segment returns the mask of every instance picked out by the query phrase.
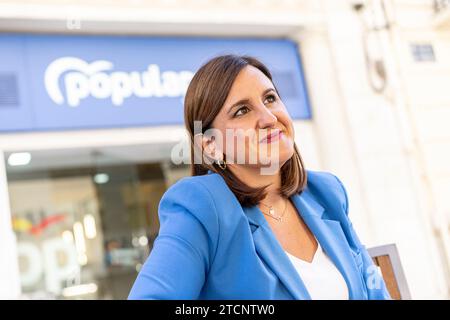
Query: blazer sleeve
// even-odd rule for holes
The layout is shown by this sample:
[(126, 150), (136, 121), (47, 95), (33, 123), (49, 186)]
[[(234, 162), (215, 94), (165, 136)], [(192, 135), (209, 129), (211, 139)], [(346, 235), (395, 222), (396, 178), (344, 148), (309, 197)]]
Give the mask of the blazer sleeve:
[(368, 299), (373, 300), (390, 300), (391, 298), (381, 274), (370, 256), (365, 246), (361, 242), (355, 231), (352, 223), (348, 216), (348, 198), (346, 190), (343, 184), (338, 177), (333, 175), (342, 190), (345, 199), (343, 204), (345, 213), (346, 226), (352, 241), (356, 246), (359, 252), (360, 257), (362, 261), (362, 271), (364, 280), (368, 295)]
[(209, 270), (209, 266), (215, 254), (218, 238), (218, 219), (214, 202), (212, 196), (209, 191), (199, 180), (190, 177), (183, 178), (168, 189), (161, 199), (158, 212), (160, 223), (160, 229), (150, 254), (138, 275), (127, 299), (197, 299), (200, 293)]

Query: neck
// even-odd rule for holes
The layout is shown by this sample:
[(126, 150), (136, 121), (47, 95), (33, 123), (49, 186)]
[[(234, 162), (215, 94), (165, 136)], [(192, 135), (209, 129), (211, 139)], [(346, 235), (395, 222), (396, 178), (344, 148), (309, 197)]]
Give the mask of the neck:
[(230, 170), (238, 177), (248, 185), (251, 187), (261, 187), (266, 185), (270, 185), (266, 189), (266, 197), (261, 201), (265, 204), (270, 205), (275, 205), (276, 203), (283, 202), (283, 196), (280, 194), (279, 189), (281, 185), (281, 179), (280, 170), (277, 170), (274, 174), (270, 175), (261, 175), (260, 168), (252, 168), (240, 166), (230, 166)]

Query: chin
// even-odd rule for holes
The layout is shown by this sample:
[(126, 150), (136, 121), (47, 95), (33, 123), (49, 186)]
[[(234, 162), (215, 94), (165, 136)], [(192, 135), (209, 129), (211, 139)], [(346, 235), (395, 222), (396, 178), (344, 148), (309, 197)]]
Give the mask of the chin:
[[(281, 168), (293, 155), (293, 149), (291, 153), (289, 150), (285, 150), (285, 151), (280, 153), (279, 156), (274, 159), (269, 158), (271, 157), (270, 156), (269, 154), (267, 158), (264, 158), (264, 161), (260, 160), (258, 164), (254, 165), (256, 167), (261, 168), (268, 167), (272, 167)], [(270, 159), (270, 160), (266, 160), (266, 159)]]
[[(250, 167), (263, 167), (280, 164), (281, 167), (286, 162), (293, 156), (295, 151), (294, 146), (293, 140), (289, 139), (288, 141), (284, 141), (280, 144), (275, 143), (271, 146), (278, 148), (278, 152), (272, 153), (270, 147), (267, 151), (267, 154), (264, 153), (260, 154), (260, 150), (256, 147), (251, 149), (252, 150), (246, 149), (246, 163)], [(250, 159), (249, 154), (252, 152), (256, 152), (256, 156), (254, 156), (258, 159), (255, 164), (247, 162)]]

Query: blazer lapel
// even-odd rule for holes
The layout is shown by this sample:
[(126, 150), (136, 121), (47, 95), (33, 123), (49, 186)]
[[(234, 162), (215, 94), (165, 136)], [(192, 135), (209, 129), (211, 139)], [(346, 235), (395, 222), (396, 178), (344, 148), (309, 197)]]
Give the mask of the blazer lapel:
[(319, 204), (306, 189), (301, 195), (294, 195), (292, 199), (300, 214), (304, 221), (315, 236), (326, 253), (334, 263), (343, 276), (348, 286), (350, 299), (367, 299), (366, 294), (358, 266), (357, 266), (352, 254), (346, 238), (339, 221), (326, 219), (323, 217), (326, 209)]
[(303, 282), (299, 276), (296, 270), (283, 250), (275, 236), (271, 230), (261, 211), (257, 206), (244, 209), (248, 218), (251, 229), (256, 251), (260, 257), (269, 267), (280, 280), (293, 297), (298, 300), (302, 300), (311, 299), (311, 298)]

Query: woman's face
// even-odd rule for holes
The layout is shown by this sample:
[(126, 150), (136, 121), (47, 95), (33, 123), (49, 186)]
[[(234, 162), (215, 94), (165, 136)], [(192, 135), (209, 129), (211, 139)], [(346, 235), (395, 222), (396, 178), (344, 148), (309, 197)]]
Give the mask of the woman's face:
[(221, 133), (213, 142), (215, 159), (218, 159), (217, 154), (224, 153), (227, 164), (231, 166), (249, 166), (259, 168), (267, 166), (280, 168), (284, 163), (292, 157), (294, 150), (294, 131), (291, 119), (283, 103), (277, 94), (271, 80), (264, 75), (260, 70), (252, 66), (248, 66), (241, 70), (234, 82), (225, 102), (212, 124), (212, 127)]

